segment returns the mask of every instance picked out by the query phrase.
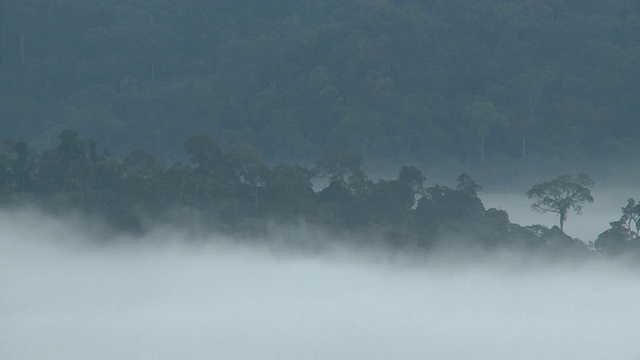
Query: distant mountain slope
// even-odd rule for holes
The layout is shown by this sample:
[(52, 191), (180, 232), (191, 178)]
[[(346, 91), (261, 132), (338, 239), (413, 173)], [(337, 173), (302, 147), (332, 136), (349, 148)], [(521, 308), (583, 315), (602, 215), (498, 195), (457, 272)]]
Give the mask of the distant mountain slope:
[(543, 0), (395, 0), (302, 0), (140, 1), (7, 0), (0, 5), (0, 132), (3, 137), (20, 137), (40, 146), (51, 146), (62, 128), (76, 128), (87, 136), (112, 145), (112, 153), (121, 156), (139, 147), (173, 161), (179, 156), (184, 139), (194, 134), (209, 134), (225, 145), (240, 140), (254, 144), (272, 162), (310, 160), (334, 149), (359, 154), (367, 159), (411, 161), (426, 168), (446, 165), (480, 169), (503, 163), (565, 164), (630, 158), (640, 150), (637, 140), (640, 133), (640, 6), (632, 0), (595, 1)]

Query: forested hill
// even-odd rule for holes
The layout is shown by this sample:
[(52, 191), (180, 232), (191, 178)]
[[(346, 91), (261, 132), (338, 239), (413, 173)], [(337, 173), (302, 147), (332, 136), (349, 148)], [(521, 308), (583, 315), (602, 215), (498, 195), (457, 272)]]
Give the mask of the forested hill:
[(498, 163), (549, 165), (583, 164), (636, 157), (640, 132), (640, 4), (633, 0), (284, 0), (154, 1), (130, 0), (2, 0), (0, 8), (0, 135), (22, 139), (41, 147), (52, 146), (62, 128), (74, 128), (90, 138), (109, 145), (118, 158), (140, 147), (171, 162), (180, 157), (183, 140), (194, 133), (210, 135), (224, 145), (240, 140), (254, 144), (270, 163), (315, 160), (331, 149), (362, 155), (365, 159), (401, 159), (427, 169), (445, 164), (469, 169), (488, 168)]
[[(29, 206), (65, 215), (78, 214), (93, 224), (103, 224), (107, 234), (145, 233), (160, 226), (172, 226), (194, 232), (219, 233), (253, 239), (267, 236), (275, 228), (285, 229), (285, 237), (292, 240), (291, 245), (325, 246), (337, 240), (359, 246), (382, 246), (395, 251), (454, 251), (462, 253), (511, 250), (527, 253), (544, 253), (550, 255), (588, 255), (588, 248), (610, 254), (640, 254), (640, 205), (632, 198), (622, 210), (622, 217), (588, 245), (563, 233), (563, 221), (552, 229), (539, 225), (524, 227), (510, 222), (508, 213), (494, 208), (486, 209), (478, 195), (482, 187), (466, 174), (458, 175), (456, 188), (439, 185), (427, 186), (422, 171), (412, 166), (403, 166), (396, 179), (373, 182), (361, 168), (362, 158), (336, 154), (318, 160), (314, 169), (284, 165), (270, 168), (263, 163), (259, 152), (249, 144), (237, 143), (223, 150), (213, 138), (201, 135), (193, 136), (184, 142), (184, 150), (191, 164), (178, 162), (168, 166), (143, 150), (134, 150), (121, 162), (107, 158), (93, 141), (84, 141), (76, 131), (67, 130), (59, 134), (59, 144), (39, 153), (23, 141), (5, 140), (0, 142), (0, 207), (13, 210)], [(532, 208), (558, 212), (568, 203), (580, 210), (579, 203), (594, 201), (588, 188), (594, 183), (587, 175), (581, 174), (574, 180), (568, 175), (535, 186), (526, 195), (536, 201)], [(306, 228), (324, 236), (295, 239)], [(313, 178), (324, 180), (329, 185), (313, 188)]]

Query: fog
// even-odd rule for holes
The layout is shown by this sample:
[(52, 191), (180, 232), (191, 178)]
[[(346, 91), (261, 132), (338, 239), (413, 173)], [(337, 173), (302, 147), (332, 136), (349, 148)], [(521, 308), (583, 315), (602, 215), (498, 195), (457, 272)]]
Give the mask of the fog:
[[(583, 205), (582, 215), (578, 215), (571, 211), (565, 224), (565, 233), (573, 237), (578, 238), (586, 242), (595, 241), (599, 234), (610, 228), (609, 222), (619, 219), (622, 214), (621, 210), (627, 203), (627, 199), (632, 198), (638, 199), (639, 194), (636, 189), (611, 188), (604, 186), (596, 186), (592, 192), (594, 203)], [(508, 212), (510, 221), (524, 226), (540, 224), (550, 227), (559, 225), (559, 219), (556, 213), (541, 213), (532, 211), (530, 206), (534, 202), (527, 198), (524, 191), (519, 193), (491, 191), (487, 193), (481, 193), (480, 196), (486, 208), (494, 207)]]
[(612, 262), (519, 266), (519, 260), (484, 261), (432, 262), (409, 256), (384, 257), (380, 252), (342, 249), (315, 254), (283, 252), (276, 245), (235, 245), (221, 235), (197, 239), (162, 227), (142, 238), (108, 239), (99, 228), (80, 219), (59, 219), (25, 210), (0, 213), (0, 360), (151, 359), (589, 359), (640, 359), (638, 301), (640, 290), (637, 270)]

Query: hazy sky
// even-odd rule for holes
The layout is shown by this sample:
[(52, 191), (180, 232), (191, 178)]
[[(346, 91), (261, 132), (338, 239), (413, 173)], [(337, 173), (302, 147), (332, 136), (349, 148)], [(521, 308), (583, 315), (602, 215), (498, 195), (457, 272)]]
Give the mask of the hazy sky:
[(324, 256), (283, 255), (272, 249), (229, 246), (222, 238), (207, 245), (186, 245), (186, 238), (175, 232), (160, 230), (130, 245), (90, 247), (86, 241), (96, 233), (71, 229), (79, 223), (68, 220), (69, 225), (38, 213), (0, 212), (0, 360), (158, 359), (585, 359), (640, 359), (638, 301), (640, 290), (637, 271), (609, 263), (517, 267), (517, 259), (490, 266), (487, 262), (428, 265), (399, 260), (381, 262), (373, 255), (344, 252)]

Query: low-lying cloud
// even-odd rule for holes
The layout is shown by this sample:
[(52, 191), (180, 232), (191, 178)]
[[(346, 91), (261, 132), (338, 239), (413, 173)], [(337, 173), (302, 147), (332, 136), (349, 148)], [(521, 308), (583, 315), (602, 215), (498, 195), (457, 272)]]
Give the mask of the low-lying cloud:
[(639, 292), (638, 270), (610, 262), (518, 267), (516, 261), (494, 265), (489, 261), (430, 265), (416, 261), (416, 257), (387, 259), (355, 249), (315, 256), (298, 253), (284, 255), (270, 246), (235, 245), (228, 238), (212, 235), (205, 241), (193, 241), (175, 230), (159, 229), (141, 239), (87, 241), (100, 234), (80, 226), (81, 220), (64, 221), (31, 211), (0, 212), (0, 360), (149, 359), (577, 359), (640, 359)]

